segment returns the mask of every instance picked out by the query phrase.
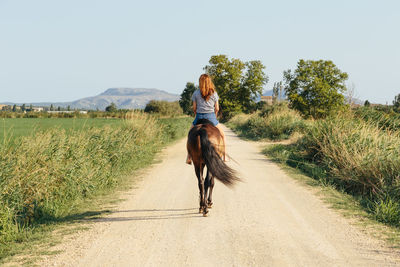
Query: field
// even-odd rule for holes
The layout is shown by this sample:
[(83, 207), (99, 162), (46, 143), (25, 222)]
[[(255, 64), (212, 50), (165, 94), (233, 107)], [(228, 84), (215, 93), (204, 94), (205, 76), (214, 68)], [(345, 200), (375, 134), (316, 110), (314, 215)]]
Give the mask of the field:
[(117, 126), (122, 124), (123, 120), (115, 118), (109, 118), (111, 119), (103, 118), (33, 118), (2, 118), (0, 121), (0, 142), (4, 144), (4, 136), (8, 140), (17, 138), (22, 136), (26, 136), (33, 135), (37, 132), (43, 131), (52, 128), (56, 128), (63, 129), (68, 131), (75, 130), (80, 130), (87, 129), (93, 127), (99, 128), (106, 125), (113, 126)]

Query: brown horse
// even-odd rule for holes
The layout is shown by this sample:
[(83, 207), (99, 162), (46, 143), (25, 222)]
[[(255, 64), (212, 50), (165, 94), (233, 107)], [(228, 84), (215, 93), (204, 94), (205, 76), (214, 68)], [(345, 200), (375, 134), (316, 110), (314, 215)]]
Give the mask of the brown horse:
[[(189, 132), (188, 136), (187, 147), (188, 153), (191, 157), (194, 165), (196, 175), (198, 179), (198, 185), (200, 193), (200, 204), (199, 213), (203, 212), (203, 216), (207, 216), (208, 210), (212, 205), (212, 193), (214, 185), (214, 177), (223, 183), (228, 186), (232, 186), (234, 182), (239, 180), (234, 170), (226, 165), (224, 161), (221, 158), (225, 150), (225, 144), (218, 128), (214, 127), (211, 122), (205, 119), (201, 119), (197, 123)], [(204, 180), (203, 174), (204, 166), (207, 166), (207, 172)]]

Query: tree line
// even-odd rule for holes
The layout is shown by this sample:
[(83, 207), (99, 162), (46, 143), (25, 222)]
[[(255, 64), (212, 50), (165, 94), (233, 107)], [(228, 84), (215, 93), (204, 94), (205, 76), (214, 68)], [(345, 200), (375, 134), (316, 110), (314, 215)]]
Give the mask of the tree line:
[[(354, 88), (347, 88), (345, 83), (348, 78), (348, 74), (342, 71), (330, 60), (308, 60), (300, 59), (295, 70), (287, 70), (283, 72), (283, 80), (274, 84), (273, 91), (274, 99), (279, 99), (286, 98), (290, 107), (297, 110), (306, 117), (323, 118), (344, 109), (349, 106), (349, 99), (345, 98), (346, 93), (351, 94)], [(240, 112), (249, 113), (261, 108), (266, 103), (259, 101), (262, 94), (264, 85), (268, 82), (269, 78), (265, 73), (265, 66), (258, 60), (244, 62), (239, 59), (229, 58), (225, 55), (215, 55), (210, 58), (209, 64), (203, 68), (205, 72), (211, 76), (216, 87), (220, 100), (220, 105), (222, 112), (222, 118), (227, 119)], [(181, 95), (179, 103), (185, 114), (193, 115), (191, 97), (197, 86), (192, 82), (188, 82)], [(398, 94), (393, 101), (393, 110), (400, 113), (400, 94)], [(365, 105), (369, 105), (368, 100)]]
[(16, 104), (12, 104), (14, 105), (7, 105), (3, 106), (0, 110), (4, 111), (21, 112), (26, 112), (35, 111), (33, 110), (37, 108), (41, 108), (45, 111), (75, 111), (78, 109), (70, 109), (72, 108), (68, 105), (67, 107), (62, 107), (60, 106), (56, 107), (52, 104), (51, 103), (50, 107), (46, 106), (33, 106), (33, 104), (28, 104), (30, 105), (23, 104), (19, 106)]

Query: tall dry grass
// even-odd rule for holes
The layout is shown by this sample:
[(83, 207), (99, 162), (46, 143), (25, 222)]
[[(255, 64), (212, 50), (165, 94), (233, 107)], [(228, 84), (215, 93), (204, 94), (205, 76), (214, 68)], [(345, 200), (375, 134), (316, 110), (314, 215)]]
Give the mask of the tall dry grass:
[(235, 116), (228, 122), (228, 126), (244, 137), (257, 140), (267, 138), (274, 140), (280, 140), (289, 138), (294, 132), (303, 131), (306, 126), (306, 123), (297, 111), (288, 108), (286, 104), (282, 104), (269, 107), (260, 112), (251, 114), (240, 114)]
[(304, 137), (299, 146), (299, 150), (306, 149), (309, 158), (328, 171), (330, 180), (346, 191), (361, 198), (361, 203), (377, 220), (394, 225), (400, 226), (400, 132), (382, 129), (379, 122), (359, 119), (352, 114), (345, 114), (333, 118), (317, 121)]
[(12, 143), (0, 146), (0, 244), (19, 239), (24, 230), (44, 221), (59, 218), (73, 212), (75, 201), (83, 199), (104, 189), (112, 187), (125, 175), (151, 162), (154, 154), (167, 142), (183, 136), (190, 125), (190, 118), (182, 118), (164, 121), (143, 113), (131, 113), (126, 116), (125, 122), (120, 126), (87, 129), (80, 131), (73, 131), (67, 132), (61, 129), (50, 129), (32, 136), (23, 137)]
[(400, 114), (396, 112), (392, 109), (384, 111), (385, 110), (380, 110), (370, 107), (362, 107), (357, 109), (356, 109), (354, 113), (357, 117), (361, 118), (371, 124), (377, 125), (379, 128), (384, 129), (395, 131), (396, 131), (400, 130)]
[(363, 192), (382, 192), (389, 188), (400, 190), (400, 132), (394, 131), (381, 130), (376, 124), (359, 120), (350, 115), (344, 115), (324, 120), (316, 121), (314, 125), (310, 130), (303, 141), (309, 152), (324, 165), (327, 166), (336, 178), (344, 181), (355, 190)]

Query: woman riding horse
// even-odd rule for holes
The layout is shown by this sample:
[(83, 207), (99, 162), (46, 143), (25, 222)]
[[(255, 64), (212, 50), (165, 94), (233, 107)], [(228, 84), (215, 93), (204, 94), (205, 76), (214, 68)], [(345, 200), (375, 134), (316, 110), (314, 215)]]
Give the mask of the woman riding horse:
[[(195, 114), (195, 118), (192, 124), (191, 129), (197, 124), (198, 120), (202, 119), (206, 119), (211, 122), (214, 126), (218, 128), (220, 132), (223, 139), (223, 158), (225, 162), (225, 153), (226, 141), (224, 132), (216, 117), (218, 113), (219, 109), (219, 102), (218, 104), (219, 97), (216, 91), (213, 83), (210, 76), (207, 74), (202, 74), (199, 79), (199, 88), (194, 92), (192, 96), (193, 106), (193, 110)], [(192, 162), (189, 154), (188, 153), (186, 161), (187, 164), (191, 164)]]
[[(191, 164), (193, 162), (198, 182), (200, 197), (200, 207), (199, 211), (203, 216), (207, 216), (208, 210), (212, 205), (212, 193), (214, 185), (214, 177), (223, 183), (228, 186), (233, 185), (235, 181), (239, 180), (236, 175), (235, 171), (225, 164), (223, 157), (225, 160), (225, 136), (216, 118), (216, 114), (219, 108), (218, 103), (218, 97), (211, 79), (206, 73), (200, 76), (200, 90), (195, 91), (193, 95), (193, 107), (196, 113), (196, 117), (191, 128), (188, 135), (187, 148), (188, 154), (186, 163)], [(203, 172), (206, 165), (207, 167), (206, 177), (204, 178)]]

